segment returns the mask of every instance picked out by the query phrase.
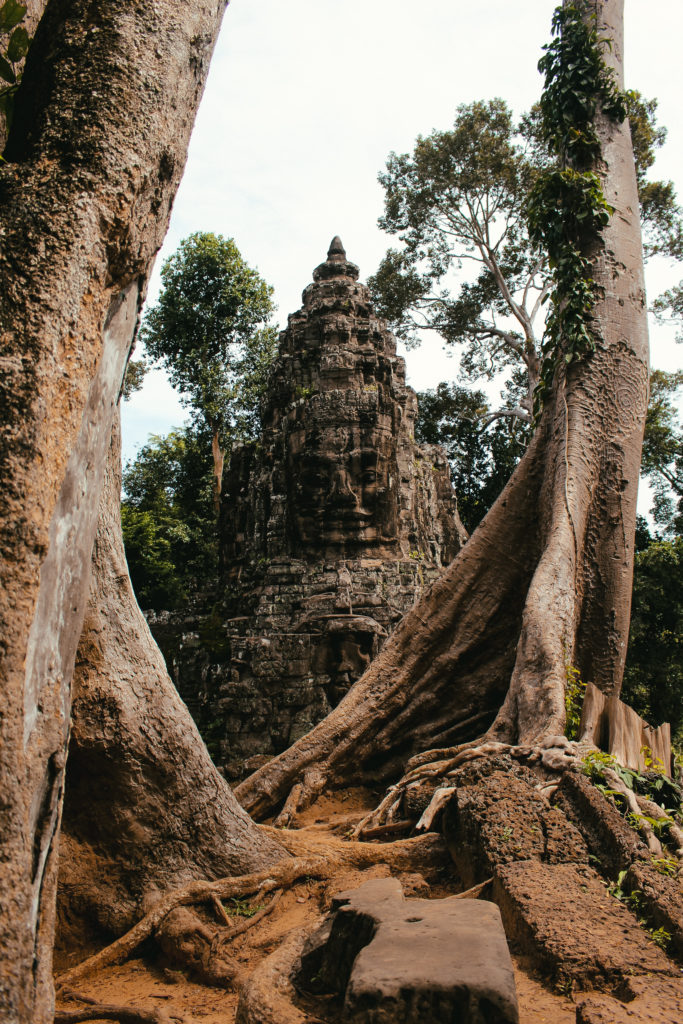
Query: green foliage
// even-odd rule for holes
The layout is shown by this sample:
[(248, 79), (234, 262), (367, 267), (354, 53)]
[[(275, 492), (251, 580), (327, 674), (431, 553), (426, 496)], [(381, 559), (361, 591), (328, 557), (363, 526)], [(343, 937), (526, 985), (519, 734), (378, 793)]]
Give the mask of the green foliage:
[(657, 540), (635, 555), (632, 611), (629, 644), (621, 698), (654, 726), (668, 720), (671, 724), (674, 746), (680, 751), (683, 745), (683, 537), (679, 536), (670, 541)]
[(217, 552), (215, 519), (212, 503), (212, 484), (210, 448), (205, 437), (191, 428), (173, 431), (165, 437), (152, 437), (125, 469), (123, 475), (124, 494), (121, 510), (123, 535), (132, 582), (139, 602), (143, 608), (172, 609), (184, 601), (189, 593), (204, 582), (214, 578), (217, 570)]
[(677, 408), (677, 394), (683, 384), (683, 371), (668, 372), (653, 370), (650, 377), (650, 399), (647, 413), (641, 471), (651, 484), (654, 491), (653, 520), (668, 535), (683, 533), (683, 431), (679, 422)]
[(626, 819), (633, 828), (637, 830), (641, 827), (642, 823), (647, 823), (656, 837), (662, 841), (668, 834), (670, 827), (674, 822), (673, 818), (669, 816), (658, 818), (642, 814), (630, 813), (626, 815)]
[(450, 462), (451, 474), (458, 501), (458, 510), (463, 524), (469, 533), (473, 532), (501, 491), (526, 447), (528, 436), (528, 425), (512, 418), (485, 426), (489, 410), (484, 392), (470, 390), (458, 385), (441, 382), (436, 389), (418, 393), (418, 415), (415, 426), (415, 436), (418, 443), (439, 444), (445, 448)]
[(672, 937), (670, 933), (662, 927), (650, 930), (650, 934), (653, 942), (663, 950), (666, 951), (669, 947)]
[[(653, 307), (656, 317), (661, 323), (670, 320), (680, 328), (683, 324), (683, 282), (664, 293), (655, 300)], [(683, 331), (679, 331), (675, 339), (680, 342), (683, 341)]]
[(643, 891), (637, 888), (630, 890), (624, 887), (629, 871), (623, 870), (618, 874), (616, 882), (608, 886), (608, 893), (616, 899), (623, 903), (638, 918), (638, 924), (647, 929), (653, 942), (666, 951), (671, 940), (671, 934), (662, 927), (656, 928), (648, 927), (648, 913)]
[(570, 740), (578, 739), (581, 714), (586, 687), (585, 683), (581, 680), (579, 670), (571, 664), (567, 664), (565, 672), (566, 677), (565, 686), (565, 735)]
[(229, 916), (237, 916), (245, 918), (252, 918), (258, 912), (264, 908), (264, 904), (257, 904), (252, 907), (246, 899), (237, 897), (230, 897), (229, 905), (226, 909)]
[(172, 384), (180, 392), (181, 400), (195, 415), (195, 423), (203, 422), (224, 448), (234, 439), (254, 436), (259, 401), (275, 351), (277, 331), (266, 324), (273, 312), (272, 289), (242, 258), (233, 240), (209, 233), (195, 233), (180, 243), (178, 251), (164, 263), (162, 270), (162, 289), (157, 305), (147, 312), (139, 335), (151, 358), (165, 366)]
[(146, 374), (149, 368), (145, 359), (134, 360), (130, 359), (127, 365), (122, 390), (122, 397), (124, 401), (130, 399), (133, 394), (142, 388)]
[(683, 260), (683, 225), (673, 183), (669, 181), (647, 181), (646, 172), (655, 162), (655, 150), (663, 145), (667, 135), (667, 129), (658, 125), (656, 118), (657, 101), (645, 99), (637, 90), (628, 90), (625, 95), (634, 154), (642, 223), (644, 228), (644, 252), (646, 257), (659, 254)]
[(601, 234), (613, 212), (603, 195), (600, 179), (589, 169), (600, 156), (600, 144), (594, 121), (598, 106), (615, 121), (624, 121), (627, 101), (617, 88), (612, 72), (603, 61), (602, 46), (608, 42), (597, 34), (596, 19), (583, 2), (567, 3), (555, 10), (552, 26), (554, 37), (538, 67), (546, 75), (541, 103), (543, 136), (551, 152), (562, 160), (563, 167), (542, 173), (531, 189), (526, 205), (531, 241), (547, 254), (554, 284), (542, 350), (543, 360), (540, 378), (534, 397), (534, 413), (537, 418), (552, 389), (557, 367), (584, 357), (596, 347), (593, 311), (598, 294), (590, 272)]
[[(418, 137), (412, 154), (390, 154), (386, 172), (378, 177), (385, 190), (385, 212), (379, 223), (384, 230), (399, 237), (402, 249), (390, 249), (369, 283), (378, 312), (387, 318), (398, 336), (410, 342), (423, 327), (437, 332), (448, 343), (462, 346), (461, 370), (470, 380), (491, 379), (502, 367), (523, 365), (534, 374), (536, 346), (533, 326), (545, 285), (538, 257), (529, 242), (523, 208), (530, 186), (547, 159), (537, 145), (537, 118), (531, 114), (518, 127), (502, 99), (459, 106), (452, 129)], [(475, 280), (459, 281), (464, 263), (480, 269)]]
[(659, 873), (668, 877), (677, 877), (679, 868), (679, 863), (676, 857), (670, 856), (657, 857), (651, 856), (651, 863), (654, 869)]
[(610, 40), (599, 36), (596, 25), (596, 16), (582, 0), (556, 7), (552, 22), (553, 40), (544, 47), (545, 54), (538, 63), (539, 71), (545, 75), (545, 85), (541, 100), (542, 132), (550, 150), (576, 167), (589, 167), (600, 154), (600, 144), (594, 122), (599, 103), (603, 112), (616, 121), (623, 121), (627, 112), (626, 99), (619, 90), (612, 70), (605, 63), (602, 53), (602, 45), (611, 45)]
[[(527, 390), (515, 407), (506, 403), (504, 413), (530, 421), (549, 392), (556, 367), (591, 352), (595, 341), (591, 316), (595, 301), (589, 255), (610, 213), (594, 174), (583, 175), (599, 152), (594, 120), (598, 106), (619, 121), (629, 113), (647, 254), (664, 253), (683, 259), (681, 215), (671, 183), (645, 179), (667, 132), (656, 123), (656, 103), (634, 90), (622, 95), (600, 49), (610, 41), (599, 37), (589, 6), (577, 0), (556, 10), (553, 22), (553, 38), (539, 64), (547, 77), (543, 99), (516, 124), (503, 100), (480, 101), (458, 107), (452, 129), (418, 137), (412, 154), (391, 154), (379, 179), (385, 191), (385, 210), (379, 226), (399, 238), (402, 247), (389, 249), (369, 284), (377, 310), (408, 345), (419, 343), (419, 330), (434, 330), (449, 344), (462, 346), (461, 372), (468, 380), (490, 379), (510, 367), (526, 377)], [(551, 273), (555, 281), (549, 326), (542, 352), (534, 326), (551, 290)], [(462, 269), (481, 267), (476, 277), (462, 281)], [(532, 239), (524, 212), (529, 207), (534, 228)], [(683, 321), (683, 301), (677, 296), (677, 307)], [(539, 373), (542, 379), (534, 400)]]
[(0, 7), (0, 84), (0, 103), (0, 113), (4, 114), (7, 133), (10, 130), (14, 111), (14, 102), (21, 76), (20, 71), (16, 66), (25, 58), (30, 46), (31, 40), (25, 27), (21, 24), (27, 12), (27, 7), (16, 0), (6, 0)]
[(551, 305), (541, 350), (543, 359), (540, 377), (534, 396), (534, 413), (537, 418), (552, 389), (555, 372), (561, 363), (570, 364), (573, 360), (582, 358), (596, 348), (592, 313), (597, 299), (595, 284), (591, 276), (592, 257), (584, 254), (592, 251), (602, 229), (609, 221), (613, 208), (606, 203), (598, 177), (591, 172), (579, 173), (571, 168), (546, 173), (536, 182), (526, 203), (530, 235), (533, 241), (548, 254), (549, 265), (554, 277), (554, 287), (550, 295)]
[(623, 796), (616, 791), (608, 788), (605, 772), (608, 768), (616, 774), (627, 787), (657, 803), (680, 808), (683, 795), (679, 786), (664, 774), (650, 771), (640, 772), (623, 766), (611, 755), (601, 751), (589, 751), (583, 760), (581, 770), (606, 797), (613, 799), (622, 810), (626, 810)]

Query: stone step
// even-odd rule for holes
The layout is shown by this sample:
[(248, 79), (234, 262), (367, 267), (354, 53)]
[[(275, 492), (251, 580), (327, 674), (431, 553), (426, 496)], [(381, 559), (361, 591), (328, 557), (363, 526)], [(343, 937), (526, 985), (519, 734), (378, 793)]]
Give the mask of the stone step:
[(517, 1024), (519, 1019), (513, 969), (498, 908), (492, 902), (447, 898), (441, 900), (405, 899), (398, 879), (375, 879), (334, 899), (332, 916), (304, 952), (300, 982), (318, 991), (345, 993), (342, 1019), (350, 1024), (418, 1024), (453, 1021), (463, 1024)]

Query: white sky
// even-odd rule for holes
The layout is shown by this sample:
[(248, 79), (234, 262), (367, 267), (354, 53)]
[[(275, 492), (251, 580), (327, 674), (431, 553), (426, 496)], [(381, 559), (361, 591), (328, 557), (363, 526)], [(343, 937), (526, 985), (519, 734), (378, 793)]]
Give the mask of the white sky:
[[(518, 115), (540, 96), (541, 78), (535, 66), (548, 39), (555, 0), (479, 0), (233, 0), (227, 10), (192, 139), (186, 171), (176, 199), (171, 224), (151, 282), (150, 300), (158, 295), (160, 263), (193, 231), (210, 231), (234, 238), (245, 259), (274, 287), (280, 326), (300, 305), (301, 294), (335, 234), (340, 234), (349, 258), (360, 266), (361, 281), (368, 278), (393, 240), (376, 227), (384, 200), (377, 178), (390, 151), (411, 151), (416, 135), (450, 127), (457, 104), (501, 95)], [(674, 181), (683, 201), (683, 121), (680, 117), (680, 47), (683, 36), (682, 0), (626, 0), (626, 84), (659, 101), (658, 118), (670, 131), (652, 174)], [(151, 432), (163, 434), (183, 421), (185, 413), (161, 372), (154, 372), (123, 410), (124, 461), (132, 457)], [(435, 342), (407, 354), (408, 381), (419, 390), (454, 377), (458, 367)], [(651, 331), (653, 365), (670, 370), (680, 364), (681, 348), (672, 343), (672, 332), (656, 328)], [(649, 299), (683, 277), (683, 270), (662, 262), (648, 272)]]

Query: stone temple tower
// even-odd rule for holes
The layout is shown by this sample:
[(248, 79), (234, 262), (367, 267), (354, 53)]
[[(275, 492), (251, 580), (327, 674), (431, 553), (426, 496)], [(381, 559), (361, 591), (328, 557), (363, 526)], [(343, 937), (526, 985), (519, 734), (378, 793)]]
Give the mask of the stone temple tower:
[(405, 361), (396, 355), (396, 341), (371, 308), (368, 288), (358, 282), (358, 268), (348, 261), (339, 237), (333, 239), (326, 260), (313, 271), (313, 282), (303, 291), (303, 307), (288, 318), (262, 411), (261, 439), (234, 451), (224, 481), (220, 527), (222, 586), (211, 614), (187, 626), (180, 640), (172, 644), (162, 621), (151, 622), (179, 688), (217, 761), (235, 778), (243, 772), (243, 760), (278, 752), (305, 733), (335, 705), (368, 665), (400, 618), (457, 553), (466, 536), (458, 516), (445, 453), (440, 448), (415, 444), (416, 395), (405, 383)]

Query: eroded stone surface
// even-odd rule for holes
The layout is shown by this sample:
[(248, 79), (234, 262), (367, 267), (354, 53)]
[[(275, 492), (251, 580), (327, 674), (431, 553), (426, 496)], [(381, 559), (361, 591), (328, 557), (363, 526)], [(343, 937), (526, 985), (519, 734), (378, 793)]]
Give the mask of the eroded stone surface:
[(554, 801), (582, 833), (592, 855), (597, 858), (602, 871), (614, 878), (636, 860), (647, 859), (649, 855), (647, 848), (638, 835), (625, 821), (621, 814), (592, 784), (587, 777), (577, 772), (565, 772), (561, 780)]
[(533, 859), (550, 863), (571, 862), (584, 863), (588, 862), (588, 850), (579, 832), (560, 810), (550, 806), (548, 802), (533, 786), (537, 780), (528, 770), (521, 767), (511, 770), (497, 769), (484, 774), (485, 764), (459, 773), (455, 778), (456, 790), (444, 813), (443, 833), (458, 870), (466, 885), (472, 885), (492, 876), (500, 865)]
[(591, 867), (569, 864), (543, 864), (538, 859), (505, 864), (497, 869), (494, 879), (494, 895), (501, 912), (508, 939), (534, 958), (548, 973), (567, 980), (579, 988), (595, 988), (618, 996), (625, 984), (635, 977), (665, 978), (676, 982), (676, 991), (683, 996), (683, 987), (677, 967), (653, 942), (622, 903), (607, 894), (605, 884)]
[(577, 997), (576, 1024), (679, 1024), (683, 1017), (683, 992), (679, 981), (660, 978), (655, 979), (645, 978), (630, 979), (625, 985), (621, 999), (601, 994), (592, 994)]
[(683, 885), (680, 877), (673, 877), (660, 873), (651, 862), (636, 862), (629, 867), (623, 885), (629, 892), (637, 894), (640, 912), (646, 915), (649, 924), (655, 928), (663, 928), (670, 936), (670, 949), (672, 954), (683, 960)]
[(260, 443), (235, 450), (225, 476), (221, 518), (222, 586), (193, 616), (151, 616), (150, 624), (175, 681), (217, 760), (235, 777), (241, 775), (244, 758), (285, 750), (331, 710), (367, 667), (402, 616), (456, 554), (465, 536), (459, 521), (445, 454), (440, 448), (415, 444), (416, 395), (405, 383), (405, 365), (385, 324), (374, 315), (366, 286), (358, 282), (358, 268), (347, 260), (339, 238), (334, 238), (326, 261), (314, 270), (314, 282), (303, 291), (303, 308), (289, 317), (263, 410)]
[(399, 881), (390, 878), (371, 881), (334, 899), (332, 919), (318, 939), (322, 946), (321, 956), (308, 962), (309, 971), (315, 963), (318, 983), (322, 980), (328, 991), (345, 992), (343, 1019), (354, 1024), (415, 1024), (426, 1021), (457, 1021), (463, 1024), (513, 1024), (519, 1021), (513, 971), (498, 908), (490, 902), (470, 900), (404, 900)]

